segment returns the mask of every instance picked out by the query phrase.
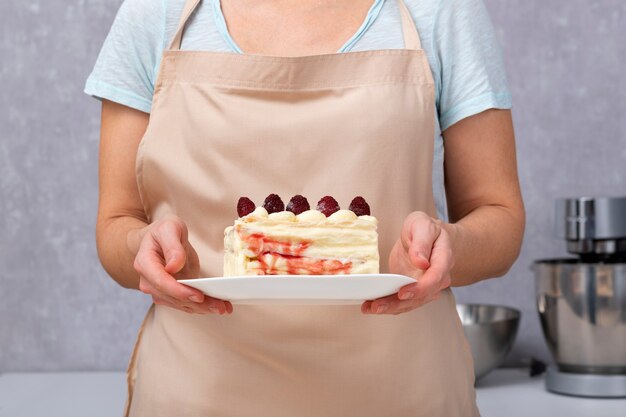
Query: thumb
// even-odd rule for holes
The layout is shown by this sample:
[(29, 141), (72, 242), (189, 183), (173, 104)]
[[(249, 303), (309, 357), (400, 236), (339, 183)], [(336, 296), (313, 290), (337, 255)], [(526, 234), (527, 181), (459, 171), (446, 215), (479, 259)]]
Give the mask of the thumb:
[(184, 246), (187, 241), (187, 227), (180, 221), (164, 221), (155, 231), (155, 236), (161, 248), (163, 254), (165, 265), (165, 269), (171, 276), (182, 270), (185, 265), (187, 256)]
[(166, 258), (165, 270), (171, 275), (175, 275), (183, 269), (186, 263), (186, 253), (183, 251), (173, 250), (175, 251), (169, 251), (170, 254), (169, 259)]
[(418, 212), (410, 214), (407, 218), (403, 232), (403, 240), (407, 243), (404, 245), (411, 263), (417, 268), (424, 270), (430, 266), (430, 258), (433, 246), (440, 233), (440, 227), (434, 222), (432, 218), (424, 213)]

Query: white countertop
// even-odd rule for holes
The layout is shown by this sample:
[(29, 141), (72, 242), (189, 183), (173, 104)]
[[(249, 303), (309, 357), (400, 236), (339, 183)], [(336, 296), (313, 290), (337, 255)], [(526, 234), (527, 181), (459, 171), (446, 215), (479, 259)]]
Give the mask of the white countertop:
[[(122, 372), (100, 373), (34, 373), (0, 374), (0, 417), (104, 417), (121, 416), (126, 394), (125, 376)], [(478, 402), (482, 417), (528, 417), (552, 417), (556, 416), (579, 417), (626, 417), (626, 399), (588, 399), (563, 396), (545, 392), (543, 376), (530, 379), (524, 371), (512, 369), (506, 369), (493, 372), (480, 381), (477, 391)]]
[(477, 385), (477, 401), (482, 417), (529, 417), (626, 417), (626, 399), (597, 399), (576, 397), (554, 394), (545, 390), (545, 374), (532, 378), (528, 377), (528, 372), (517, 369), (498, 369), (484, 377)]

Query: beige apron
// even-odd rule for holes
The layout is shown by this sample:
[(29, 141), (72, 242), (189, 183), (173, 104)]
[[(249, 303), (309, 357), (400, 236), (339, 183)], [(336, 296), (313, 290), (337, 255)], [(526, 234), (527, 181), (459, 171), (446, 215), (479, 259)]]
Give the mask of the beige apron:
[[(137, 175), (142, 200), (150, 222), (174, 212), (188, 224), (190, 241), (200, 256), (201, 276), (222, 276), (223, 230), (235, 220), (237, 198), (247, 195), (259, 205), (270, 192), (280, 194), (285, 201), (297, 193), (306, 196), (313, 205), (324, 195), (333, 195), (344, 208), (356, 194), (366, 197), (379, 221), (381, 268), (385, 272), (391, 247), (399, 235), (404, 217), (412, 211), (423, 210), (435, 216), (431, 178), (434, 130), (434, 83), (414, 23), (400, 0), (406, 49), (373, 51), (298, 57), (279, 57), (180, 50), (183, 29), (199, 0), (188, 0), (178, 31), (161, 63), (149, 125), (138, 152)], [(191, 416), (226, 417), (477, 416), (471, 355), (456, 313), (454, 295), (447, 289), (439, 300), (401, 315), (363, 315), (359, 306), (235, 306), (232, 316), (192, 315), (162, 306), (151, 307), (143, 324), (128, 371), (129, 393), (127, 415), (153, 417)]]

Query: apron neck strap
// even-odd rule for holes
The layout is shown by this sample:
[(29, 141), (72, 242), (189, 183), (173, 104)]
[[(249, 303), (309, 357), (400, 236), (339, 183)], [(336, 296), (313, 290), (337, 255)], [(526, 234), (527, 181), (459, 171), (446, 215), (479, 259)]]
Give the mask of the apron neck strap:
[(184, 7), (176, 32), (169, 46), (169, 50), (179, 50), (181, 46), (183, 33), (187, 22), (201, 1), (202, 0), (187, 0)]
[[(398, 4), (401, 16), (403, 35), (406, 49), (421, 49), (421, 44), (417, 29), (408, 9), (403, 0), (398, 0)], [(176, 32), (170, 44), (169, 49), (172, 50), (180, 50), (183, 33), (187, 22), (201, 1), (202, 0), (187, 0), (184, 7)]]
[(404, 1), (402, 0), (398, 0), (398, 6), (400, 11), (401, 17), (402, 27), (404, 40), (406, 49), (413, 49), (417, 50), (421, 49), (421, 43), (415, 23)]

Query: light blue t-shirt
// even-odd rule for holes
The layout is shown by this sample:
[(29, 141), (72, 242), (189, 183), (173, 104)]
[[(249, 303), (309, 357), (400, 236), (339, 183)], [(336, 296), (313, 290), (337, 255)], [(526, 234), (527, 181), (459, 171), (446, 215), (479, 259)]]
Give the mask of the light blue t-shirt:
[[(512, 105), (501, 54), (488, 13), (482, 0), (404, 0), (416, 24), (423, 48), (428, 58), (435, 83), (436, 102), (433, 174), (433, 192), (438, 213), (441, 219), (446, 218), (443, 170), (444, 146), (441, 132), (460, 120), (491, 108), (508, 109)], [(149, 113), (161, 55), (175, 33), (185, 0), (125, 0), (120, 8), (85, 87), (85, 92), (98, 98), (110, 100)], [(400, 13), (396, 0), (374, 0), (365, 20), (359, 29), (338, 52), (404, 48)], [(220, 7), (220, 0), (203, 0), (189, 22), (183, 36), (182, 49), (242, 53), (229, 34)]]

